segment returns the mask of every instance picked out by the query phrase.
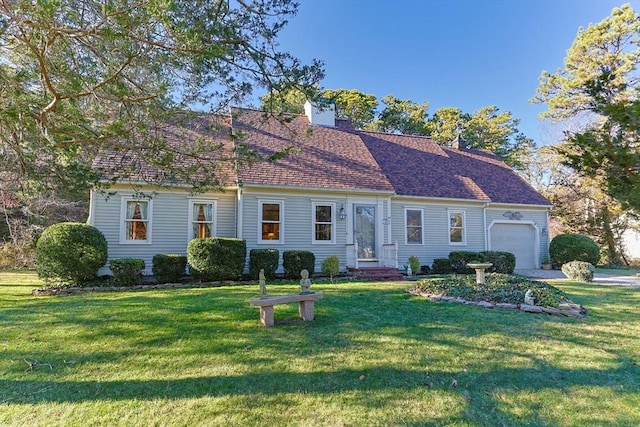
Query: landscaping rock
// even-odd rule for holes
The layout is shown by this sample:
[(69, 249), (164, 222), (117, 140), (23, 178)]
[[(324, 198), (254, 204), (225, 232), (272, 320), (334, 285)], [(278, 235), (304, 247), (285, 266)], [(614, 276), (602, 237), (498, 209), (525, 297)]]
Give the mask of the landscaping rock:
[(521, 304), (520, 306), (520, 310), (527, 312), (534, 313), (541, 313), (543, 312), (542, 307), (538, 306), (525, 304)]
[(491, 308), (491, 309), (495, 307), (496, 305), (490, 302), (486, 301), (480, 301), (475, 305), (478, 305), (480, 307)]
[(519, 305), (518, 304), (504, 303), (496, 303), (495, 306), (496, 308), (505, 309), (517, 310), (519, 309)]

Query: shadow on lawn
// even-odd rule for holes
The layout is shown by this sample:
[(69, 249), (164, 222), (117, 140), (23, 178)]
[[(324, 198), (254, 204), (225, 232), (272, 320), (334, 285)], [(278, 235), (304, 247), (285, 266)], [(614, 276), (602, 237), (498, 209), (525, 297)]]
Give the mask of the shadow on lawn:
[[(468, 402), (465, 411), (451, 416), (472, 422), (480, 411), (489, 412), (511, 420), (512, 415), (504, 412), (504, 402), (500, 401), (499, 395), (515, 393), (533, 393), (546, 389), (557, 389), (569, 394), (574, 387), (609, 387), (617, 394), (638, 394), (637, 385), (623, 384), (617, 385), (611, 384), (612, 378), (638, 377), (640, 371), (635, 367), (633, 373), (627, 366), (608, 370), (586, 369), (552, 369), (547, 377), (541, 377), (538, 368), (520, 368), (493, 370), (488, 372), (465, 372), (454, 376), (451, 372), (444, 372), (378, 367), (364, 371), (340, 370), (329, 372), (302, 373), (284, 372), (264, 372), (235, 376), (224, 376), (163, 380), (69, 381), (5, 380), (0, 380), (0, 404), (75, 403), (104, 400), (142, 400), (240, 396), (256, 399), (297, 393), (308, 394), (326, 394), (346, 392), (350, 399), (356, 398), (352, 392), (363, 392), (357, 403), (364, 405), (378, 405), (368, 399), (376, 399), (366, 392), (384, 390), (409, 395), (419, 390), (430, 390), (449, 393), (458, 393)], [(607, 419), (608, 423), (614, 425), (632, 420), (637, 414), (619, 414), (619, 419)], [(451, 385), (454, 378), (457, 382), (457, 388)]]

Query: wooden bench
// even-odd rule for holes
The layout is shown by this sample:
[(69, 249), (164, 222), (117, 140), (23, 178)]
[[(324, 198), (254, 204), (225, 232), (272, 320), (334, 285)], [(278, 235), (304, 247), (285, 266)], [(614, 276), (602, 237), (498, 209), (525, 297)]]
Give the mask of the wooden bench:
[(264, 326), (269, 327), (274, 325), (274, 305), (295, 302), (299, 302), (299, 314), (303, 321), (312, 321), (314, 318), (314, 302), (323, 298), (323, 292), (312, 292), (310, 293), (293, 294), (277, 296), (270, 296), (262, 298), (258, 298), (250, 300), (251, 306), (260, 306), (260, 323)]

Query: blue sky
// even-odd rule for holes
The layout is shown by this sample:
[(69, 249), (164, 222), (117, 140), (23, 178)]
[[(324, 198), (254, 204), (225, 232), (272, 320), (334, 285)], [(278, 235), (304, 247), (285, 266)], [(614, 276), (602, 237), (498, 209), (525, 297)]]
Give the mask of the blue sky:
[(520, 130), (541, 145), (553, 143), (560, 137), (553, 126), (539, 121), (537, 116), (544, 106), (530, 104), (529, 100), (534, 94), (542, 70), (553, 71), (561, 67), (567, 50), (575, 39), (578, 29), (600, 21), (611, 14), (612, 8), (630, 2), (636, 11), (640, 11), (640, 1), (579, 0), (300, 0), (299, 12), (281, 32), (279, 39), (280, 47), (307, 62), (316, 57), (325, 62), (326, 76), (322, 83), (323, 88), (357, 89), (380, 98), (389, 94), (419, 103), (429, 101), (431, 115), (440, 107), (457, 107), (466, 112), (472, 112), (484, 106), (493, 105), (508, 111), (521, 120)]

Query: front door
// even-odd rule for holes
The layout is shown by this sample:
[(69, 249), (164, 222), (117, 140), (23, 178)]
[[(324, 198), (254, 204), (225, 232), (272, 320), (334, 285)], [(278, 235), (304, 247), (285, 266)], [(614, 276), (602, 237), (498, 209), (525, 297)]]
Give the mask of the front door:
[(359, 260), (370, 260), (372, 261), (377, 259), (376, 248), (376, 205), (355, 205), (354, 208), (354, 230), (358, 251), (357, 256)]

